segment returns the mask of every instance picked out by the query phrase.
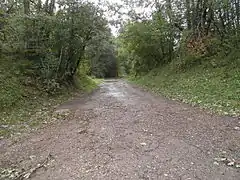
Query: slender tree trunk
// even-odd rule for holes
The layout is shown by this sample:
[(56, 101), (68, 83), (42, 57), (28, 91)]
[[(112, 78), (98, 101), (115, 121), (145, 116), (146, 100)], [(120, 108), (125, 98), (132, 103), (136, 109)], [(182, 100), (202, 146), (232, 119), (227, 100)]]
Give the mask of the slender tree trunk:
[(170, 27), (170, 33), (169, 37), (170, 35), (169, 48), (168, 46), (169, 50), (169, 63), (172, 59), (173, 57), (173, 53), (174, 49), (173, 51), (174, 41), (174, 26), (173, 17), (172, 4), (172, 0), (167, 0), (167, 14), (169, 19)]
[(25, 15), (29, 15), (30, 13), (30, 1), (28, 0), (24, 0), (24, 13)]
[(209, 6), (209, 10), (207, 22), (206, 33), (206, 35), (208, 35), (211, 27), (211, 25), (214, 20), (214, 13), (213, 6), (212, 2)]
[(54, 14), (55, 4), (55, 0), (51, 0), (49, 8), (49, 14), (52, 15)]
[(5, 16), (3, 12), (0, 12), (0, 32), (2, 30), (4, 26)]
[(59, 61), (56, 73), (56, 78), (58, 78), (60, 73), (59, 72), (61, 68), (63, 56), (63, 47), (62, 45), (59, 55)]
[(76, 73), (82, 59), (85, 53), (85, 51), (86, 45), (83, 45), (81, 49), (81, 52), (76, 64), (72, 72), (72, 76), (74, 76)]
[(203, 0), (202, 7), (202, 11), (201, 24), (201, 28), (204, 34), (205, 32), (206, 34), (205, 30), (206, 32), (206, 27), (207, 15), (209, 11), (207, 13), (207, 7), (208, 9), (207, 5), (208, 1), (207, 3), (208, 0)]
[(186, 12), (187, 26), (187, 27), (189, 31), (192, 27), (191, 22), (191, 11), (190, 6), (191, 8), (190, 4), (190, 0), (186, 0), (185, 4), (186, 2)]
[(193, 28), (195, 23), (194, 22), (194, 17), (196, 12), (195, 1), (196, 0), (191, 0), (190, 8), (191, 12), (191, 16), (190, 14), (191, 18), (191, 28)]
[(45, 3), (45, 7), (44, 8), (46, 13), (49, 13), (49, 0), (46, 0)]
[(236, 14), (237, 19), (236, 21), (236, 25), (238, 32), (240, 29), (240, 0), (235, 0), (235, 4)]
[(201, 0), (197, 0), (197, 4), (195, 6), (193, 10), (193, 19), (192, 17), (193, 20), (192, 27), (194, 30), (198, 29), (200, 22), (201, 19), (199, 19), (200, 15), (199, 17), (200, 7)]
[[(70, 44), (69, 43), (68, 56), (66, 67), (66, 71), (67, 70), (69, 74), (68, 77), (69, 75), (68, 79), (71, 79), (70, 75), (71, 76), (73, 76), (74, 66), (75, 62), (74, 61), (74, 48), (77, 48), (72, 46), (74, 45)], [(71, 18), (70, 16), (71, 20), (70, 18), (71, 23), (70, 28), (70, 39), (74, 39), (74, 25), (73, 14), (71, 11)]]
[[(29, 45), (29, 40), (28, 42), (29, 36), (29, 26), (27, 22), (26, 21), (25, 30), (25, 41), (24, 39), (25, 43), (24, 41), (25, 50), (27, 50)], [(24, 5), (24, 13), (25, 15), (29, 15), (30, 13), (30, 1), (29, 0), (25, 0), (23, 1)]]
[(42, 8), (42, 1), (40, 0), (38, 0), (37, 6), (37, 10), (39, 14), (40, 13)]

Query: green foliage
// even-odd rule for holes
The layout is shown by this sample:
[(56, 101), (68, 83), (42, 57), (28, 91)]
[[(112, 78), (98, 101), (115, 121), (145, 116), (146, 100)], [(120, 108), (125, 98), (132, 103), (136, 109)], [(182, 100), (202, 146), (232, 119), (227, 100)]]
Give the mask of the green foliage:
[(74, 84), (77, 88), (78, 89), (79, 89), (85, 92), (89, 92), (88, 93), (92, 91), (98, 87), (99, 83), (100, 82), (94, 79), (89, 76), (86, 75), (89, 74), (90, 70), (89, 62), (88, 61), (84, 61), (80, 66), (76, 77), (74, 79)]
[[(156, 8), (148, 18), (140, 15), (132, 19), (122, 27), (118, 42), (119, 44), (118, 57), (123, 67), (127, 72), (136, 75), (144, 74), (152, 69), (170, 62), (174, 64), (178, 64), (177, 70), (187, 70), (208, 60), (209, 64), (211, 64), (212, 59), (224, 59), (227, 65), (228, 62), (226, 57), (234, 57), (230, 63), (238, 61), (239, 57), (236, 52), (240, 50), (239, 35), (240, 20), (239, 7), (239, 1), (217, 1), (209, 2), (208, 0), (190, 1), (167, 0), (163, 1), (132, 1), (133, 7), (137, 7), (150, 6)], [(218, 63), (221, 67), (222, 60)]]
[(23, 75), (19, 70), (19, 64), (16, 63), (12, 60), (8, 58), (4, 57), (3, 57), (1, 58), (0, 59), (0, 107), (2, 110), (11, 108), (13, 106), (17, 103), (22, 100), (24, 93), (24, 92), (21, 87), (22, 87), (22, 85), (20, 81), (19, 76), (23, 76)]
[[(31, 130), (36, 128), (45, 123), (48, 123), (52, 121), (52, 112), (55, 106), (60, 104), (68, 99), (74, 95), (74, 89), (69, 89), (65, 88), (60, 92), (57, 93), (59, 94), (54, 96), (50, 96), (47, 94), (42, 92), (37, 89), (29, 87), (19, 90), (26, 91), (32, 91), (32, 93), (26, 93), (25, 91), (25, 96), (12, 106), (8, 109), (2, 109), (1, 113), (0, 122), (1, 122), (0, 137), (7, 137), (11, 135), (18, 134), (26, 131), (27, 130)], [(13, 92), (17, 94), (17, 91)], [(12, 93), (10, 96), (13, 97)], [(8, 101), (13, 100), (12, 98)], [(23, 87), (18, 87), (21, 88)]]
[[(81, 93), (90, 92), (97, 88), (98, 84), (102, 82), (100, 80), (96, 80), (86, 76), (86, 72), (84, 68), (80, 68), (77, 74), (74, 79), (74, 87), (70, 84), (57, 89), (55, 88), (60, 86), (53, 79), (48, 81), (47, 84), (43, 84), (37, 81), (35, 77), (30, 77), (36, 73), (27, 68), (32, 67), (31, 63), (27, 60), (22, 60), (6, 57), (0, 57), (0, 109), (1, 107), (0, 118), (1, 126), (0, 133), (0, 137), (6, 136), (24, 131), (30, 128), (30, 129), (35, 128), (39, 125), (51, 120), (51, 116), (52, 112), (54, 106), (64, 101), (65, 101), (76, 93)], [(84, 65), (79, 66), (84, 67)]]
[(33, 73), (30, 71), (26, 71), (31, 64), (29, 61), (20, 59), (17, 60), (13, 58), (5, 57), (1, 57), (0, 60), (0, 109), (1, 107), (0, 116), (1, 127), (0, 132), (0, 136), (7, 136), (14, 133), (18, 132), (30, 126), (40, 124), (46, 119), (46, 114), (42, 114), (41, 116), (35, 116), (35, 113), (45, 107), (45, 112), (48, 113), (53, 106), (68, 98), (72, 91), (68, 89), (63, 89), (59, 92), (57, 96), (49, 96), (49, 94), (42, 91), (43, 86), (36, 83), (36, 81), (30, 75)]
[(90, 59), (89, 64), (90, 69), (89, 70), (89, 74), (95, 77), (99, 78), (116, 77), (117, 75), (118, 69), (117, 65), (118, 63), (116, 58), (115, 45), (114, 40), (110, 35), (110, 30), (104, 33), (103, 33), (99, 36), (94, 38), (93, 40), (95, 43), (91, 45), (86, 48), (86, 54), (85, 59)]
[(30, 129), (35, 128), (39, 125), (51, 120), (51, 116), (52, 112), (54, 106), (64, 101), (65, 101), (76, 93), (82, 92), (90, 92), (97, 88), (97, 86), (101, 81), (92, 79), (86, 76), (84, 72), (75, 78), (75, 86), (62, 86), (57, 92), (53, 93), (46, 93), (46, 90), (42, 90), (50, 86), (55, 86), (53, 85), (46, 85), (38, 84), (34, 79), (29, 77), (29, 72), (23, 72), (20, 70), (25, 70), (28, 65), (28, 61), (21, 60), (16, 63), (15, 59), (3, 58), (3, 56), (0, 60), (0, 101), (0, 106), (1, 110), (0, 115), (1, 128), (0, 131), (0, 137), (4, 136), (8, 136), (12, 134), (18, 133), (30, 128)]
[(96, 89), (101, 82), (102, 81), (98, 80), (92, 78), (88, 76), (80, 76), (80, 77), (76, 79), (75, 84), (78, 88), (79, 89), (83, 90), (82, 91), (90, 93), (91, 92)]
[[(47, 1), (44, 6), (34, 4), (33, 2), (26, 0), (26, 1), (17, 3), (20, 5), (15, 7), (16, 3), (8, 1), (6, 3), (6, 8), (4, 12), (4, 28), (0, 29), (1, 35), (2, 48), (2, 53), (7, 54), (13, 54), (29, 60), (32, 62), (32, 68), (35, 72), (35, 76), (46, 86), (45, 90), (52, 93), (59, 90), (60, 85), (73, 82), (73, 80), (82, 61), (87, 60), (90, 62), (94, 56), (88, 51), (85, 50), (94, 46), (103, 44), (103, 47), (109, 46), (113, 46), (110, 40), (111, 36), (112, 36), (107, 25), (107, 21), (103, 16), (103, 11), (97, 6), (92, 3), (85, 1), (70, 0), (64, 1), (59, 1), (55, 4), (53, 0)], [(101, 71), (106, 71), (106, 62), (99, 62), (97, 58), (93, 66), (97, 65)], [(58, 5), (58, 11), (54, 12), (53, 10), (56, 5)], [(12, 7), (13, 12), (7, 10), (8, 7)], [(100, 50), (100, 56), (104, 55), (104, 51)], [(110, 47), (111, 51), (114, 47)]]
[(125, 58), (126, 63), (123, 63), (125, 67), (127, 66), (129, 67), (125, 69), (131, 69), (134, 74), (140, 74), (148, 71), (159, 65), (163, 65), (170, 60), (165, 56), (170, 55), (170, 49), (174, 47), (171, 46), (172, 41), (168, 39), (168, 26), (164, 20), (160, 15), (152, 21), (137, 22), (128, 24), (125, 28), (125, 30), (120, 36), (119, 45), (121, 46), (118, 56), (123, 62)]

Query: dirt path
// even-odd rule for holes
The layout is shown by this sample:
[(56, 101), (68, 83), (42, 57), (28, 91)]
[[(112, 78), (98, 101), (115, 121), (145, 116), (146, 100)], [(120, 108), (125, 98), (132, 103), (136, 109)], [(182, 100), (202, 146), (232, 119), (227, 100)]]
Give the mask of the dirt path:
[(28, 169), (35, 166), (39, 163), (43, 162), (50, 152), (52, 159), (48, 163), (46, 168), (38, 168), (30, 179), (37, 180), (126, 180), (131, 179), (138, 180), (142, 179), (147, 180), (240, 180), (240, 169), (235, 167), (228, 166), (229, 162), (218, 158), (223, 157), (238, 162), (240, 158), (240, 142), (239, 119), (235, 118), (220, 117), (209, 114), (197, 108), (193, 108), (187, 105), (155, 96), (135, 88), (123, 81), (122, 80), (105, 82), (100, 89), (91, 96), (85, 99), (77, 99), (66, 104), (61, 107), (76, 110), (74, 118), (48, 127), (36, 133), (32, 134), (23, 140), (10, 146), (2, 143), (0, 161), (1, 159), (1, 166), (14, 163), (21, 167)]

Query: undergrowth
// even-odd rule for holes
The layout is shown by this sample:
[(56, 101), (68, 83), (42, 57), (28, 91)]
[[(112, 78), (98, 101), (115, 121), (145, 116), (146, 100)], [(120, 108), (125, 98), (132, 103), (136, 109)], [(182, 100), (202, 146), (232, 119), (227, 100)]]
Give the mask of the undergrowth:
[[(56, 106), (77, 94), (81, 93), (90, 92), (94, 89), (97, 88), (98, 82), (93, 79), (82, 74), (75, 78), (75, 86), (71, 85), (66, 85), (61, 87), (57, 92), (53, 93), (48, 93), (42, 90), (45, 89), (39, 83), (39, 81), (36, 81), (28, 74), (32, 72), (26, 72), (26, 67), (21, 66), (26, 66), (30, 62), (18, 61), (19, 63), (14, 62), (14, 60), (6, 57), (0, 59), (0, 123), (0, 139), (6, 137), (16, 134), (19, 134), (23, 132), (27, 129), (33, 129), (44, 123), (48, 120)], [(22, 68), (25, 71), (21, 71)]]
[(199, 106), (205, 108), (223, 115), (240, 116), (240, 68), (235, 66), (228, 66), (216, 67), (203, 65), (199, 65), (187, 70), (184, 72), (176, 72), (172, 66), (173, 65), (167, 65), (167, 66), (155, 69), (146, 75), (141, 77), (135, 78), (131, 78), (131, 80), (140, 85), (142, 85), (156, 93), (163, 95), (167, 97), (175, 100), (179, 100), (190, 104)]

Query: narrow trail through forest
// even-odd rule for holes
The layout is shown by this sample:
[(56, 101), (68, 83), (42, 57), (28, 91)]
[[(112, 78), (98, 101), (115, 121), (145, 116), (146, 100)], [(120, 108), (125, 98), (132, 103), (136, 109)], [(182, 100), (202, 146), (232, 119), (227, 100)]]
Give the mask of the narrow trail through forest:
[(0, 166), (16, 164), (18, 168), (30, 169), (43, 162), (51, 155), (50, 160), (42, 167), (37, 168), (30, 178), (34, 180), (98, 180), (124, 180), (131, 179), (138, 180), (142, 179), (159, 180), (239, 180), (240, 172), (238, 165), (240, 158), (240, 132), (238, 128), (240, 123), (238, 118), (220, 117), (182, 103), (158, 97), (133, 86), (122, 80), (110, 80), (104, 82), (97, 91), (88, 97), (73, 100), (61, 106), (60, 109), (69, 109), (74, 111), (74, 117), (68, 120), (47, 127), (29, 135), (20, 141), (13, 144), (1, 143)]

